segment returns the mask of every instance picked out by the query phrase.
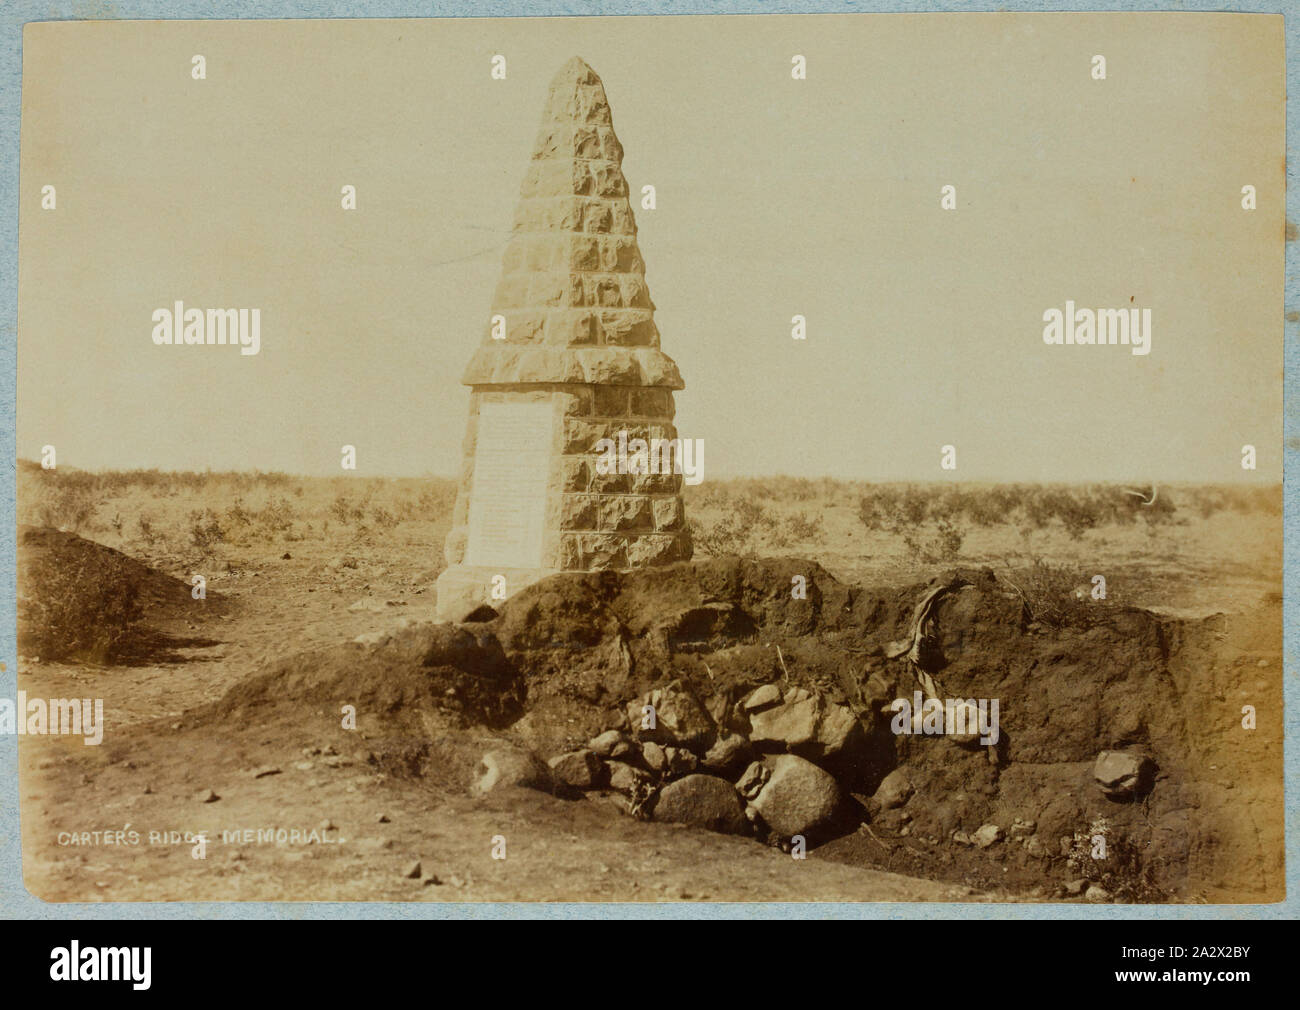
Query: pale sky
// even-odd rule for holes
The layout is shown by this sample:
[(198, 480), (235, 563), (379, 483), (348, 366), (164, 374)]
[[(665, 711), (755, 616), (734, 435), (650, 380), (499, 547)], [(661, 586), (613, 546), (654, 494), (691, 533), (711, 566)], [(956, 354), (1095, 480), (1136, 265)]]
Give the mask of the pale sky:
[[(53, 443), (61, 465), (339, 473), (340, 445), (356, 445), (360, 474), (455, 473), (469, 396), (458, 380), (486, 327), (503, 249), (551, 77), (570, 56), (581, 55), (605, 81), (631, 192), (655, 185), (658, 209), (634, 207), (663, 349), (677, 361), (687, 388), (676, 396), (679, 435), (705, 440), (707, 477), (776, 473), (863, 479), (1214, 481), (1281, 477), (1284, 145), (1282, 18), (1273, 15), (1010, 15), (1006, 14), (37, 24), (25, 30), (21, 169), (18, 454), (29, 459)], [(233, 347), (155, 347), (150, 314), (180, 298), (189, 307), (261, 308), (261, 354), (242, 357)], [(1153, 349), (1044, 345), (1042, 313), (1070, 299), (1083, 308), (1151, 308)], [(1258, 474), (1239, 469), (1243, 443), (1259, 448)], [(943, 444), (957, 446), (958, 471), (938, 469)], [(342, 185), (357, 186), (357, 211), (340, 209)], [(808, 340), (791, 340), (792, 315), (807, 316)], [(957, 210), (940, 210), (941, 186), (956, 186)], [(41, 186), (56, 186), (57, 210), (41, 211)], [(1241, 209), (1241, 186), (1256, 186), (1258, 210)], [(507, 80), (490, 79), (490, 59), (507, 56)], [(793, 54), (806, 56), (807, 80), (790, 79)], [(206, 81), (190, 79), (193, 54), (206, 56)], [(1093, 55), (1105, 55), (1107, 79), (1091, 78)]]

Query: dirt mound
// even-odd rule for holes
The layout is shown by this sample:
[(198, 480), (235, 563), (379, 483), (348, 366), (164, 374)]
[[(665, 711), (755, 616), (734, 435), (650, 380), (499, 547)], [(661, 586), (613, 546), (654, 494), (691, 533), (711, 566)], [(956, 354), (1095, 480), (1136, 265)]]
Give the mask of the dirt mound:
[[(239, 685), (195, 718), (215, 726), (233, 718), (256, 720), (261, 707), (318, 705), (327, 712), (351, 703), (370, 746), (485, 726), (549, 756), (569, 752), (606, 730), (631, 731), (627, 708), (649, 691), (672, 684), (695, 697), (713, 728), (707, 738), (750, 737), (757, 753), (777, 753), (786, 746), (758, 732), (745, 702), (760, 686), (775, 700), (814, 696), (814, 710), (852, 713), (858, 727), (817, 761), (857, 798), (862, 828), (818, 848), (818, 856), (976, 886), (1055, 896), (1063, 883), (1094, 871), (1077, 863), (1079, 840), (1104, 833), (1116, 860), (1096, 875), (1120, 897), (1242, 900), (1278, 896), (1281, 887), (1280, 610), (1229, 627), (1222, 617), (1184, 623), (1132, 608), (1102, 607), (1081, 627), (1058, 627), (1036, 622), (1020, 593), (985, 570), (956, 570), (904, 590), (877, 591), (841, 584), (812, 561), (723, 558), (630, 573), (566, 574), (546, 579), (514, 595), (493, 619), (468, 625), (412, 625), (370, 646), (354, 643), (294, 657)], [(991, 747), (950, 736), (900, 733), (892, 705), (919, 692), (998, 704), (998, 740)], [(1131, 795), (1101, 791), (1093, 767), (1106, 750), (1150, 767), (1149, 783)], [(1259, 707), (1259, 729), (1245, 732), (1240, 726), (1242, 698)], [(873, 795), (890, 773), (891, 802)]]
[(481, 627), (440, 624), (418, 624), (397, 630), (375, 645), (352, 643), (294, 655), (230, 689), (221, 700), (192, 713), (195, 725), (226, 723), (232, 719), (256, 721), (259, 709), (275, 706), (319, 705), (336, 712), (345, 704), (356, 708), (357, 728), (371, 736), (407, 734), (414, 728), (442, 725), (505, 727), (522, 714), (523, 684), (495, 638)]
[(193, 599), (191, 585), (110, 548), (63, 530), (22, 525), (18, 529), (18, 629), (20, 650), (49, 659), (69, 658), (97, 662), (123, 662), (142, 661), (168, 655), (176, 648), (210, 645), (214, 643), (174, 635), (179, 626), (192, 627), (195, 617), (209, 617), (228, 612), (228, 602), (212, 591), (201, 601)]
[[(528, 683), (528, 714), (516, 728), (544, 753), (557, 753), (606, 728), (626, 726), (625, 704), (653, 686), (676, 680), (688, 685), (723, 729), (748, 732), (736, 703), (763, 684), (806, 689), (855, 711), (867, 732), (861, 746), (826, 766), (865, 800), (892, 769), (904, 768), (916, 790), (906, 805), (882, 811), (867, 803), (874, 833), (891, 843), (858, 834), (825, 847), (822, 854), (986, 886), (1056, 884), (1076, 871), (1064, 858), (1076, 832), (1090, 838), (1101, 818), (1112, 842), (1142, 867), (1143, 881), (1119, 881), (1144, 897), (1276, 894), (1281, 886), (1281, 825), (1271, 800), (1281, 783), (1279, 715), (1249, 732), (1240, 726), (1243, 680), (1258, 708), (1280, 713), (1280, 685), (1256, 666), (1279, 659), (1280, 611), (1228, 630), (1222, 617), (1187, 623), (1124, 607), (1100, 607), (1083, 627), (1057, 627), (1035, 622), (1021, 594), (985, 570), (957, 570), (901, 591), (845, 586), (809, 561), (723, 558), (640, 572), (561, 576), (533, 585), (508, 601), (490, 627)], [(938, 586), (952, 587), (935, 600), (920, 658), (941, 698), (998, 700), (1000, 738), (995, 748), (962, 746), (944, 736), (894, 734), (889, 703), (923, 689), (914, 664), (894, 646), (910, 634), (917, 604)], [(1127, 801), (1105, 797), (1092, 777), (1094, 762), (1106, 750), (1143, 754), (1156, 766), (1155, 788)], [(1015, 838), (984, 851), (951, 843), (993, 823), (1008, 831), (1020, 821)]]
[[(137, 599), (150, 619), (164, 620), (187, 617), (193, 612), (192, 586), (186, 582), (159, 571), (121, 552), (81, 537), (74, 533), (53, 528), (20, 525), (18, 529), (19, 587), (20, 596), (29, 593), (48, 571), (55, 568), (79, 573), (79, 578), (103, 580), (107, 572), (124, 580), (134, 589)], [(205, 602), (210, 609), (219, 611), (226, 603), (220, 595), (209, 591)]]

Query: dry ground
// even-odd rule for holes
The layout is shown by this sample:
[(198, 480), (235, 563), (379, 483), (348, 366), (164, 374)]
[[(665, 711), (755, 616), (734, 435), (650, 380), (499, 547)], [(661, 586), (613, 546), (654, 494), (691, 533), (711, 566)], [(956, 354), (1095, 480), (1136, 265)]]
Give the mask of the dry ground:
[[(19, 686), (31, 697), (103, 697), (108, 724), (104, 745), (93, 749), (70, 737), (23, 737), (20, 748), (20, 787), (25, 881), (45, 900), (313, 899), (366, 900), (949, 900), (972, 892), (959, 883), (927, 881), (833, 861), (815, 851), (801, 863), (749, 841), (631, 820), (601, 800), (565, 801), (529, 792), (474, 800), (442, 782), (397, 775), (366, 762), (366, 741), (340, 728), (337, 712), (318, 710), (214, 733), (186, 715), (276, 659), (349, 640), (408, 618), (430, 620), (453, 491), (446, 480), (300, 479), (278, 475), (46, 474), (20, 467), (19, 522), (66, 527), (185, 581), (202, 573), (215, 603), (156, 623), (172, 644), (165, 652), (112, 665), (19, 658)], [(1281, 535), (1277, 491), (1165, 490), (1167, 515), (1068, 531), (1056, 520), (973, 523), (957, 513), (925, 516), (910, 543), (893, 528), (869, 528), (860, 515), (865, 484), (778, 481), (762, 486), (738, 481), (689, 490), (687, 505), (701, 547), (811, 557), (843, 581), (885, 585), (914, 584), (951, 562), (989, 566), (1010, 577), (1039, 568), (1051, 574), (1039, 589), (1058, 594), (1103, 573), (1112, 598), (1176, 616), (1248, 615), (1281, 602)], [(316, 832), (322, 843), (288, 844), (222, 841), (222, 832), (278, 828)], [(59, 844), (67, 833), (139, 832), (138, 845)], [(208, 833), (207, 859), (193, 860), (189, 843), (150, 843), (150, 832)], [(1278, 676), (1281, 642), (1259, 642), (1259, 654), (1278, 657), (1269, 676)], [(490, 858), (494, 836), (506, 837), (507, 859)], [(421, 880), (402, 876), (416, 858), (423, 864)], [(221, 799), (203, 804), (196, 796), (210, 788)], [(988, 878), (970, 879), (986, 894)]]

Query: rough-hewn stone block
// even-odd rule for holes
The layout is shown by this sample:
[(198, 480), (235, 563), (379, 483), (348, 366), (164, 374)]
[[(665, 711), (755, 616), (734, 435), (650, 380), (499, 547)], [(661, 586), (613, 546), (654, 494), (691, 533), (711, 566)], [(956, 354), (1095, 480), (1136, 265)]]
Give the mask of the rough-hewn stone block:
[(590, 570), (598, 570), (608, 568), (622, 568), (628, 565), (628, 545), (625, 537), (615, 534), (579, 534), (578, 539), (583, 568)]
[(586, 201), (576, 197), (522, 199), (516, 207), (514, 219), (514, 230), (521, 233), (544, 232), (575, 232), (585, 230), (583, 224), (587, 210)]
[(560, 502), (558, 524), (561, 530), (581, 530), (590, 531), (598, 528), (601, 513), (598, 509), (599, 498), (593, 495), (564, 494), (558, 497)]
[(592, 453), (597, 441), (609, 435), (605, 422), (574, 418), (566, 418), (564, 425), (563, 451), (566, 455)]
[(651, 534), (630, 538), (625, 553), (629, 566), (640, 567), (665, 564), (687, 559), (690, 553), (684, 553), (681, 542), (677, 536), (661, 534)]
[(618, 532), (646, 532), (654, 529), (654, 524), (651, 500), (645, 497), (628, 495), (602, 496), (599, 500), (599, 527), (601, 531)]
[(594, 84), (578, 84), (571, 89), (567, 86), (558, 90), (553, 86), (548, 102), (544, 117), (555, 121), (605, 125), (611, 125), (610, 110), (602, 87), (598, 82)]
[(589, 488), (593, 493), (610, 494), (626, 493), (630, 486), (630, 476), (622, 473), (611, 473), (601, 474), (592, 463)]
[(671, 420), (674, 415), (674, 403), (671, 391), (657, 388), (634, 388), (631, 392), (630, 412), (632, 416)]
[(620, 201), (612, 204), (610, 210), (612, 218), (609, 231), (621, 234), (636, 234), (636, 229), (630, 205), (625, 201)]
[(563, 492), (579, 492), (589, 490), (591, 479), (591, 467), (587, 458), (580, 456), (566, 456), (563, 460), (562, 468), (563, 472)]
[(628, 413), (630, 387), (614, 386), (593, 386), (593, 415), (597, 417), (619, 418), (626, 417)]
[(613, 213), (611, 204), (604, 201), (587, 201), (584, 205), (579, 219), (581, 231), (588, 233), (605, 233), (610, 232), (613, 224)]
[[(533, 159), (560, 158), (581, 158), (588, 159), (609, 157), (609, 148), (600, 135), (601, 128), (596, 126), (551, 122), (543, 125), (536, 139)], [(607, 132), (612, 133), (608, 128), (602, 128)]]
[(566, 417), (586, 417), (591, 415), (594, 399), (594, 387), (586, 386), (573, 386), (555, 394), (561, 414)]
[(673, 473), (652, 473), (630, 475), (630, 492), (638, 494), (655, 495), (676, 494), (680, 492), (682, 479), (681, 475)]
[(600, 257), (600, 269), (609, 272), (619, 272), (644, 274), (645, 265), (634, 237), (623, 235), (601, 236)]
[(636, 385), (642, 382), (642, 368), (640, 360), (628, 352), (620, 353), (617, 349), (607, 348), (596, 348), (584, 352), (581, 361), (584, 376), (588, 382), (598, 384)]
[(601, 145), (603, 159), (616, 162), (621, 164), (624, 153), (623, 147), (615, 135), (613, 129), (609, 127), (599, 127), (598, 132)]
[(651, 311), (644, 309), (606, 309), (599, 312), (599, 320), (598, 331), (603, 342), (607, 344), (623, 346), (652, 346), (657, 344), (658, 334)]
[(546, 315), (545, 342), (550, 345), (563, 346), (588, 346), (596, 343), (598, 334), (596, 314), (587, 309), (552, 309)]
[(681, 527), (683, 522), (683, 511), (681, 499), (675, 496), (653, 499), (653, 512), (655, 529), (660, 532), (670, 532), (675, 531)]

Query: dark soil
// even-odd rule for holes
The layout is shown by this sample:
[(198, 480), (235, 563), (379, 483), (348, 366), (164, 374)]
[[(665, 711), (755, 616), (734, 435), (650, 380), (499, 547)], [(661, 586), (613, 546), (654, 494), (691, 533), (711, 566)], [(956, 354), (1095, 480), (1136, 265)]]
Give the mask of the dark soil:
[[(305, 706), (355, 704), (365, 741), (359, 757), (389, 774), (436, 777), (448, 790), (467, 791), (487, 729), (505, 734), (549, 755), (571, 749), (604, 729), (625, 724), (626, 704), (653, 686), (676, 680), (688, 685), (719, 724), (745, 731), (736, 702), (769, 681), (808, 688), (856, 709), (867, 732), (866, 743), (832, 770), (861, 801), (863, 828), (817, 849), (818, 858), (1026, 895), (1051, 896), (1072, 871), (1061, 844), (1104, 816), (1114, 843), (1139, 854), (1142, 900), (1277, 900), (1282, 893), (1280, 606), (1245, 620), (1178, 621), (1133, 608), (1101, 608), (1086, 627), (1051, 627), (1035, 622), (1019, 593), (984, 570), (956, 570), (927, 585), (881, 591), (842, 585), (811, 561), (722, 558), (639, 572), (556, 576), (519, 592), (493, 620), (460, 626), (415, 624), (374, 645), (348, 644), (295, 656), (233, 687), (221, 701), (187, 715), (185, 732), (212, 733), (227, 723), (279, 718)], [(886, 658), (889, 644), (906, 637), (917, 601), (937, 582), (955, 586), (934, 608), (934, 636), (926, 663), (945, 697), (999, 699), (1001, 740), (996, 748), (964, 748), (943, 737), (894, 735), (882, 708), (919, 687), (907, 658)], [(1098, 751), (1140, 749), (1158, 768), (1153, 789), (1136, 802), (1108, 800), (1091, 780)], [(984, 850), (952, 842), (951, 834), (1019, 820), (1036, 824), (1036, 851), (1012, 838)], [(916, 793), (900, 810), (879, 811), (867, 800), (886, 773), (904, 764)], [(1255, 705), (1259, 727), (1242, 729), (1242, 704)], [(807, 579), (807, 599), (791, 598), (794, 576)]]

